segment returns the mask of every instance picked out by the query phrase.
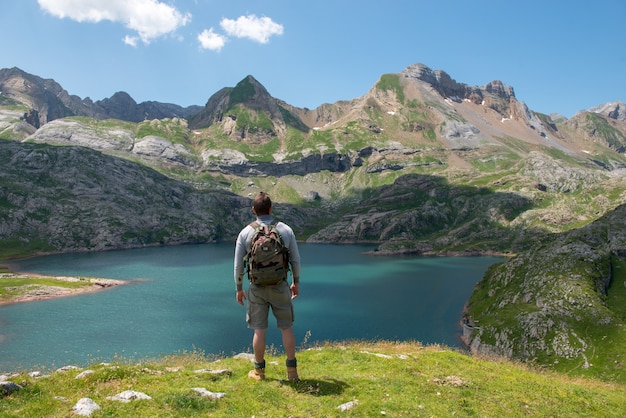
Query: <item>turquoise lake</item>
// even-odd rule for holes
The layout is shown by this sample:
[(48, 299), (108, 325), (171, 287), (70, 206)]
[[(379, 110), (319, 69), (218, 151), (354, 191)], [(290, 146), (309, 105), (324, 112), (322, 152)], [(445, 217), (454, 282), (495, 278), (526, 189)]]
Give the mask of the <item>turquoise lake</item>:
[[(236, 303), (233, 276), (233, 243), (212, 244), (45, 256), (12, 263), (10, 267), (16, 271), (53, 275), (78, 275), (128, 280), (128, 284), (90, 294), (33, 302), (0, 306), (0, 373), (17, 370), (48, 370), (67, 365), (85, 366), (95, 362), (110, 361), (117, 356), (140, 359), (197, 350), (211, 354), (226, 355), (251, 351), (252, 331), (246, 328), (245, 309)], [(461, 348), (459, 322), (463, 306), (489, 266), (503, 259), (495, 257), (466, 257), (438, 258), (370, 256), (363, 253), (372, 247), (352, 245), (341, 246), (301, 244), (302, 269), (300, 295), (294, 302), (296, 321), (294, 325), (298, 347), (309, 346), (317, 342), (368, 339), (419, 341), (425, 344), (439, 343)], [(267, 342), (282, 351), (280, 335), (271, 316)]]

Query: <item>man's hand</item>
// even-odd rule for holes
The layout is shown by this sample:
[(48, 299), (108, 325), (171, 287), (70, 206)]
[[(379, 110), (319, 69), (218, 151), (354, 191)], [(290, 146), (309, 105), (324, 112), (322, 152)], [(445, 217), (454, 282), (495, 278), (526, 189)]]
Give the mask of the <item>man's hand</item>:
[(244, 306), (244, 301), (246, 298), (245, 291), (243, 290), (238, 290), (236, 293), (236, 299), (239, 304), (243, 306)]
[(299, 294), (299, 284), (295, 283), (293, 283), (290, 287), (291, 292), (292, 296), (291, 299), (295, 299)]

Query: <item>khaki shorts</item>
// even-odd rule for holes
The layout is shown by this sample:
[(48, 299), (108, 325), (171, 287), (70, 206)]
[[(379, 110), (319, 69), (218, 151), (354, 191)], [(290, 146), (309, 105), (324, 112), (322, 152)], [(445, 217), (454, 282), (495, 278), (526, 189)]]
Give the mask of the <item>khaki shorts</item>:
[(294, 321), (293, 305), (291, 298), (291, 292), (287, 280), (275, 285), (261, 286), (251, 284), (248, 290), (248, 299), (246, 320), (250, 329), (264, 329), (268, 328), (268, 317), (270, 306), (277, 323), (278, 328), (283, 329), (291, 327)]

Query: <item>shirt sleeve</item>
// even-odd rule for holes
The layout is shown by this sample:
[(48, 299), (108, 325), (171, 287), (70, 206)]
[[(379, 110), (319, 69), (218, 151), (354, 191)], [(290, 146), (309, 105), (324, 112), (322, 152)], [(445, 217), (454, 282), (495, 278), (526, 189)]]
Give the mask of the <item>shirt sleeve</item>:
[(284, 243), (289, 250), (289, 259), (293, 281), (293, 283), (299, 284), (300, 278), (300, 256), (297, 241), (294, 233), (292, 229), (287, 225), (281, 222), (276, 226), (280, 233)]
[(248, 244), (249, 241), (248, 236), (253, 229), (249, 226), (246, 226), (239, 234), (236, 243), (235, 247), (234, 262), (234, 280), (238, 291), (243, 289), (244, 265), (244, 258), (249, 251)]

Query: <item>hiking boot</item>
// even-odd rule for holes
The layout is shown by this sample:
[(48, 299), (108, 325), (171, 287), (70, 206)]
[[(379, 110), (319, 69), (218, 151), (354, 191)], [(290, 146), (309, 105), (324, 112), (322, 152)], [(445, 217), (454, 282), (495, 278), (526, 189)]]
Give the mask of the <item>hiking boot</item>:
[(248, 373), (248, 377), (255, 380), (260, 381), (265, 379), (265, 369), (263, 368), (255, 368)]
[(297, 367), (287, 367), (287, 379), (291, 382), (299, 382), (300, 379), (299, 378), (297, 370)]

